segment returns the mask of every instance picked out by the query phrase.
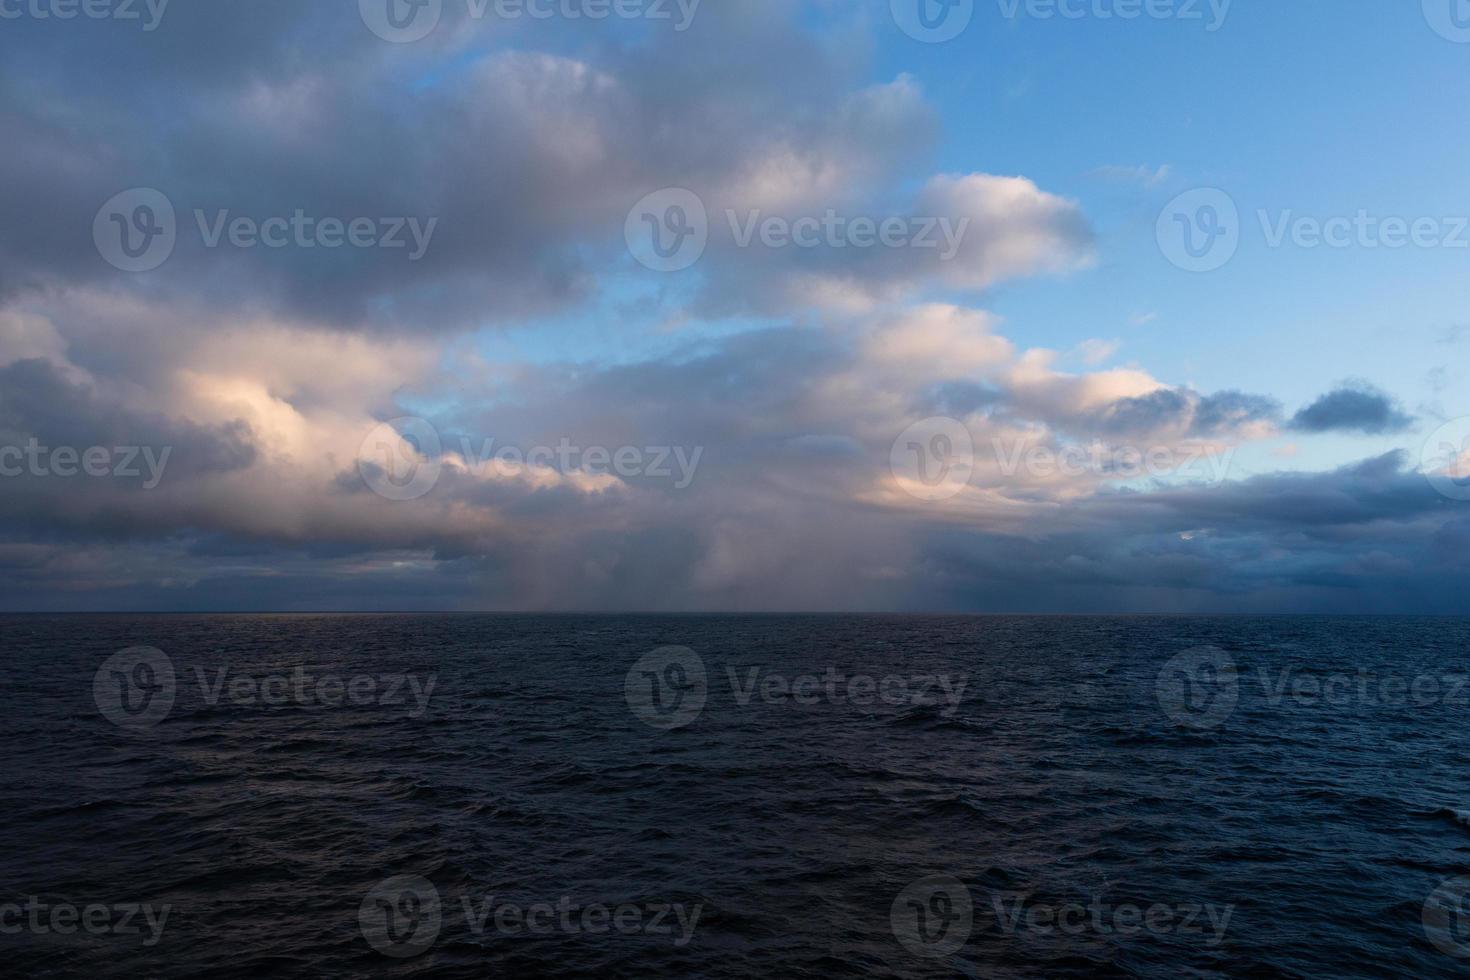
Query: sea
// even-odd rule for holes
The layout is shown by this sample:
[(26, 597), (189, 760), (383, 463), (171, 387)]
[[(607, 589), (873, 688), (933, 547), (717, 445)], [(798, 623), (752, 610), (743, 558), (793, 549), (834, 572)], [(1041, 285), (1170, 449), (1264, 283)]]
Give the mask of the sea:
[(0, 955), (5, 975), (37, 977), (1146, 977), (1450, 977), (1470, 975), (1470, 620), (1405, 618), (488, 615), (321, 615), (15, 615), (0, 618)]

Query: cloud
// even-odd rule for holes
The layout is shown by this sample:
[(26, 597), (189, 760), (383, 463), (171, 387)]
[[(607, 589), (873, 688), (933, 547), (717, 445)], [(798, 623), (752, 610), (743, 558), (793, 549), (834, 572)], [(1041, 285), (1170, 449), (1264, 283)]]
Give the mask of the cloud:
[(1291, 429), (1308, 433), (1351, 432), (1373, 435), (1401, 432), (1412, 426), (1415, 420), (1401, 410), (1390, 396), (1365, 381), (1349, 381), (1322, 396), (1296, 413), (1287, 425)]
[(1172, 169), (1167, 163), (1154, 168), (1143, 165), (1127, 166), (1104, 166), (1092, 171), (1092, 175), (1112, 180), (1124, 181), (1137, 183), (1146, 188), (1155, 187), (1172, 177)]
[[(160, 482), (26, 473), (0, 479), (0, 608), (926, 609), (1362, 609), (1362, 592), (1398, 609), (1453, 606), (1470, 530), (1397, 455), (1327, 472), (1239, 477), (1231, 453), (1283, 427), (1275, 398), (1234, 388), (1204, 393), (1135, 364), (1105, 369), (1112, 345), (1089, 341), (1071, 362), (980, 305), (995, 287), (1025, 277), (1070, 275), (1096, 264), (1098, 241), (1081, 203), (1016, 174), (934, 171), (942, 120), (913, 75), (874, 76), (867, 3), (706, 4), (683, 35), (639, 25), (477, 21), (448, 4), (441, 29), (416, 45), (385, 44), (358, 23), (354, 7), (262, 0), (245, 8), (174, 4), (157, 32), (61, 31), (23, 17), (0, 36), (0, 123), (13, 150), (0, 157), (0, 446), (147, 446), (171, 452)], [(422, 259), (385, 249), (208, 247), (196, 218), (292, 216), (439, 219)], [(662, 278), (637, 265), (622, 240), (630, 207), (668, 186), (694, 190), (711, 215), (709, 249), (688, 273)], [(101, 202), (132, 186), (158, 187), (180, 218), (176, 251), (156, 272), (127, 275), (105, 263), (90, 235)], [(727, 212), (748, 218), (932, 221), (935, 247), (855, 246), (851, 238), (797, 248), (737, 242)], [(972, 478), (945, 501), (911, 496), (893, 458), (900, 435), (930, 416), (947, 416), (973, 443)], [(631, 348), (604, 362), (533, 336), (527, 361), (495, 332), (597, 322), (601, 309), (636, 307), (658, 322), (692, 326), (661, 337), (658, 355)], [(700, 452), (690, 484), (587, 465), (486, 464), (485, 449), (562, 445)], [(1287, 423), (1303, 431), (1395, 432), (1409, 421), (1382, 393), (1361, 384), (1333, 391)], [(388, 464), (363, 452), (371, 433), (400, 458), (439, 474), (423, 497), (394, 501), (372, 491)], [(405, 415), (431, 423), (441, 446), (416, 445), (380, 428)], [(1154, 450), (1164, 462), (1142, 477), (1116, 465), (1119, 451)], [(1098, 459), (1074, 470), (1028, 463), (1030, 451)], [(1168, 169), (1124, 169), (1110, 176), (1157, 184)]]
[[(787, 193), (790, 203), (763, 209), (750, 206), (756, 196), (728, 189), (703, 196), (711, 220), (709, 249), (698, 268), (708, 278), (696, 308), (719, 316), (750, 311), (778, 315), (802, 308), (851, 313), (870, 312), (895, 303), (922, 301), (928, 294), (942, 290), (976, 295), (1002, 281), (1045, 274), (1062, 274), (1089, 266), (1094, 258), (1094, 234), (1076, 203), (1046, 192), (1024, 178), (974, 173), (937, 175), (928, 179), (908, 203), (891, 207), (879, 196), (815, 199), (808, 193)], [(794, 233), (773, 236), (763, 231), (773, 220)], [(767, 182), (763, 196), (777, 198), (776, 182)], [(805, 188), (804, 170), (792, 184)], [(805, 223), (804, 242), (794, 232)]]
[(1088, 365), (1095, 366), (1112, 358), (1122, 344), (1116, 340), (1088, 339), (1079, 344), (1074, 352), (1078, 356)]
[(1194, 431), (1203, 435), (1213, 435), (1229, 432), (1251, 432), (1258, 437), (1266, 434), (1279, 423), (1282, 410), (1279, 402), (1270, 397), (1237, 391), (1222, 391), (1201, 399), (1196, 405), (1193, 423)]
[(1042, 530), (1008, 535), (957, 532), (952, 525), (931, 533), (929, 567), (954, 607), (1044, 612), (1055, 608), (1114, 613), (1121, 611), (1297, 611), (1307, 608), (1338, 612), (1452, 611), (1462, 607), (1454, 582), (1470, 568), (1470, 560), (1453, 549), (1470, 544), (1470, 520), (1446, 518), (1442, 500), (1417, 473), (1405, 467), (1403, 455), (1394, 453), (1324, 473), (1272, 473), (1214, 487), (1186, 486), (1149, 493), (1113, 492), (1075, 502), (1066, 518)]
[[(125, 43), (90, 31), (72, 48), (25, 19), (5, 39), (6, 83), (0, 122), (18, 148), (0, 163), (0, 300), (63, 287), (98, 286), (215, 303), (350, 330), (448, 332), (565, 310), (588, 299), (624, 263), (623, 222), (635, 201), (658, 188), (680, 186), (732, 207), (869, 212), (895, 179), (919, 166), (937, 138), (937, 118), (911, 77), (875, 85), (859, 83), (862, 52), (798, 29), (792, 5), (777, 3), (757, 12), (707, 7), (685, 33), (655, 30), (637, 44), (616, 42), (617, 33), (491, 19), (452, 22), (422, 45), (388, 45), (370, 36), (350, 6), (339, 14), (275, 3), (216, 19), (175, 8), (165, 29)], [(235, 247), (227, 234), (214, 246), (207, 231), (219, 221), (292, 219), (298, 211), (307, 219), (437, 222), (426, 252), (414, 261), (410, 249)], [(102, 203), (131, 186), (157, 188), (177, 213), (178, 243), (164, 266), (144, 276), (121, 274), (104, 263), (87, 233)], [(73, 74), (51, 70), (45, 53), (89, 66)], [(200, 53), (226, 47), (226, 30), (237, 30), (240, 46), (209, 60)], [(313, 58), (292, 57), (307, 45)]]
[[(1113, 439), (1132, 439), (1141, 426), (1159, 446), (1191, 448), (1202, 413), (1224, 440), (1248, 438), (1251, 401), (1244, 395), (1203, 396), (1132, 371), (1066, 375), (1048, 369), (1046, 352), (1018, 349), (986, 311), (937, 303), (808, 327), (786, 326), (693, 343), (672, 355), (619, 365), (501, 364), (488, 376), (479, 362), (445, 362), (411, 339), (342, 336), (305, 324), (192, 314), (204, 333), (182, 330), (173, 304), (108, 306), (105, 297), (73, 298), (47, 318), (31, 312), (28, 329), (54, 350), (69, 336), (93, 338), (87, 366), (33, 359), (8, 368), (28, 413), (11, 410), (15, 439), (26, 429), (89, 444), (97, 438), (166, 440), (176, 448), (167, 478), (150, 492), (39, 479), (0, 506), (0, 540), (16, 555), (14, 602), (36, 602), (40, 584), (72, 573), (94, 602), (173, 604), (300, 601), (278, 588), (281, 576), (351, 608), (365, 600), (506, 608), (790, 608), (918, 606), (926, 601), (908, 591), (934, 568), (923, 528), (937, 521), (968, 537), (1055, 534), (1087, 516), (1092, 501), (1125, 478), (1106, 468), (1079, 474), (1004, 472), (1008, 453), (1030, 446), (1064, 447), (1076, 435), (1109, 431)], [(971, 431), (978, 456), (973, 486), (948, 506), (929, 506), (895, 489), (890, 456), (897, 434), (932, 410), (937, 399)], [(371, 429), (423, 398), (439, 403), (429, 414), (442, 443), (438, 481), (422, 499), (388, 501), (368, 489), (359, 450)], [(555, 446), (564, 440), (579, 446), (680, 447), (703, 454), (692, 484), (531, 465), (485, 466), (483, 447)], [(63, 547), (89, 555), (85, 572), (59, 552)], [(46, 428), (49, 413), (69, 422), (70, 429)], [(153, 407), (151, 414), (125, 407), (131, 398)]]
[[(48, 447), (68, 446), (78, 450), (94, 447), (167, 447), (175, 453), (172, 476), (192, 476), (238, 470), (250, 466), (256, 456), (249, 427), (237, 418), (210, 426), (131, 406), (70, 381), (62, 370), (44, 359), (27, 359), (0, 369), (0, 444), (15, 446), (33, 439)], [(39, 492), (44, 488), (26, 473), (5, 482), (12, 496), (28, 488)]]
[(967, 237), (956, 260), (944, 266), (942, 278), (950, 286), (974, 291), (983, 289), (1000, 280), (1046, 272), (1064, 273), (1088, 266), (1094, 259), (1094, 234), (1076, 203), (1042, 191), (1026, 178), (951, 174), (932, 178), (920, 195), (919, 212), (926, 215), (949, 215), (969, 220), (973, 237)]

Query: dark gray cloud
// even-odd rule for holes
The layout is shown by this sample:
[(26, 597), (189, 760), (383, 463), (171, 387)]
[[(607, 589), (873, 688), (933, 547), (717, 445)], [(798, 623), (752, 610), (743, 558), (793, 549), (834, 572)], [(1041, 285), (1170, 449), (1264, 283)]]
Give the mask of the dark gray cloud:
[(1146, 433), (1169, 426), (1187, 422), (1195, 401), (1191, 393), (1177, 389), (1161, 389), (1147, 395), (1119, 400), (1105, 407), (1099, 414), (1099, 422), (1104, 431), (1117, 434)]
[[(237, 456), (261, 471), (224, 469), (242, 482), (208, 488), (193, 479), (97, 504), (74, 492), (26, 497), (23, 522), (0, 523), (0, 576), (9, 608), (93, 608), (936, 609), (980, 611), (1373, 609), (1432, 611), (1454, 608), (1470, 524), (1396, 453), (1323, 474), (1279, 473), (1215, 485), (1160, 486), (1149, 492), (997, 484), (979, 507), (952, 509), (879, 493), (888, 479), (889, 451), (922, 387), (892, 405), (884, 365), (865, 360), (864, 345), (841, 333), (789, 327), (742, 334), (662, 359), (598, 369), (582, 365), (529, 369), (489, 406), (457, 405), (436, 418), (446, 450), (459, 460), (421, 500), (390, 501), (371, 493), (352, 459), (339, 459), (317, 489), (290, 486), (300, 472), (275, 469), (262, 449)], [(635, 479), (588, 486), (562, 480), (483, 479), (460, 447), (553, 445), (563, 436), (581, 445), (702, 447), (702, 464), (691, 486)], [(7, 418), (70, 437), (107, 431), (105, 403), (72, 418), (63, 402), (88, 398), (33, 361), (5, 373), (22, 405), (7, 405)], [(1228, 420), (1269, 414), (1267, 402), (1236, 393), (1202, 397), (1189, 392), (1183, 416), (1175, 399), (1140, 400), (1188, 426), (1203, 403)], [(1004, 386), (974, 382), (945, 393), (979, 410), (969, 422), (983, 448), (989, 411), (1019, 419), (1021, 410)], [(125, 418), (118, 432), (141, 431)]]
[(1280, 423), (1282, 412), (1280, 402), (1268, 396), (1232, 390), (1203, 394), (1187, 387), (1164, 387), (1143, 395), (1117, 399), (1092, 410), (1073, 415), (1067, 427), (1076, 434), (1122, 438), (1145, 438), (1171, 432), (1202, 438), (1235, 437), (1262, 427), (1273, 427)]
[[(1077, 504), (1065, 522), (1019, 534), (826, 502), (822, 507), (771, 509), (764, 494), (743, 494), (746, 513), (701, 521), (676, 501), (619, 530), (581, 527), (554, 534), (555, 524), (537, 525), (535, 540), (503, 540), (462, 553), (380, 550), (371, 560), (323, 547), (259, 549), (188, 535), (127, 547), (57, 538), (32, 544), (0, 544), (0, 608), (361, 609), (887, 609), (992, 612), (1463, 612), (1463, 577), (1470, 572), (1470, 518), (1449, 512), (1421, 477), (1390, 456), (1327, 474), (1270, 474), (1219, 488), (1183, 488), (1162, 494), (1104, 493)], [(762, 573), (721, 578), (752, 565)], [(133, 573), (116, 575), (125, 559)]]
[(983, 611), (1198, 612), (1391, 612), (1464, 613), (1461, 585), (1470, 569), (1470, 516), (1457, 512), (1395, 453), (1330, 472), (1313, 474), (1270, 474), (1216, 487), (1184, 487), (1156, 492), (1103, 493), (1079, 505), (1065, 527), (1021, 535), (958, 533), (951, 527), (933, 528), (925, 538), (932, 555), (927, 566), (941, 575), (944, 599), (931, 605)]
[(918, 404), (928, 415), (964, 417), (1004, 402), (1003, 393), (991, 385), (972, 381), (951, 381), (935, 385)]
[(1392, 397), (1366, 382), (1352, 380), (1325, 394), (1296, 413), (1289, 422), (1290, 428), (1308, 433), (1347, 432), (1377, 435), (1401, 432), (1412, 426), (1415, 420), (1399, 408)]
[[(890, 180), (924, 161), (937, 135), (936, 119), (912, 83), (866, 87), (862, 44), (821, 41), (800, 26), (793, 4), (706, 5), (687, 32), (618, 25), (594, 33), (583, 25), (467, 19), (462, 5), (448, 4), (445, 24), (422, 44), (388, 45), (363, 27), (353, 3), (305, 5), (276, 2), (255, 5), (171, 4), (159, 30), (147, 33), (106, 25), (9, 20), (0, 41), (0, 123), (14, 149), (0, 160), (0, 300), (57, 286), (98, 284), (258, 309), (347, 329), (461, 329), (555, 310), (589, 296), (599, 275), (627, 261), (622, 225), (635, 201), (670, 185), (695, 188), (716, 208), (742, 210), (798, 201), (803, 211), (835, 207), (870, 215)], [(436, 223), (420, 259), (408, 248), (296, 247), (268, 248), (210, 244), (219, 220), (291, 218), (299, 211), (312, 220)], [(162, 267), (144, 274), (118, 273), (92, 246), (92, 218), (113, 195), (135, 186), (159, 190), (176, 210), (177, 245)], [(746, 288), (784, 276), (779, 260), (756, 249), (706, 261), (716, 305), (736, 313), (770, 291)], [(863, 255), (827, 249), (800, 256), (840, 270)], [(905, 280), (925, 270), (894, 268), (882, 275)]]
[(1197, 434), (1208, 436), (1232, 432), (1250, 426), (1260, 424), (1274, 425), (1279, 423), (1283, 409), (1276, 399), (1266, 396), (1237, 391), (1222, 391), (1202, 398), (1196, 408), (1193, 423), (1194, 430)]
[[(34, 440), (40, 447), (81, 449), (93, 447), (149, 447), (160, 453), (169, 450), (167, 474), (177, 480), (244, 469), (254, 463), (256, 452), (249, 428), (242, 420), (216, 426), (205, 426), (106, 399), (84, 384), (70, 382), (48, 361), (28, 358), (0, 369), (0, 445), (19, 446)], [(12, 498), (18, 491), (16, 480), (6, 480)]]

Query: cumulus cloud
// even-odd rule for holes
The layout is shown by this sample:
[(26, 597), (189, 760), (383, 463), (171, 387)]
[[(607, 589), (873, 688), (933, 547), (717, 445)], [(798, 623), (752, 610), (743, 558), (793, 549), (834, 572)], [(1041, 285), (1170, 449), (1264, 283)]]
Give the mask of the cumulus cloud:
[[(893, 588), (924, 565), (911, 533), (929, 521), (957, 522), (969, 533), (1012, 534), (1039, 519), (1055, 523), (1058, 503), (1089, 498), (1123, 478), (1104, 467), (1081, 474), (1005, 470), (1008, 459), (1032, 445), (1064, 447), (1080, 412), (1105, 410), (1117, 390), (1175, 391), (1141, 374), (1066, 376), (1042, 368), (1044, 352), (1020, 350), (1001, 333), (999, 319), (981, 310), (935, 304), (813, 328), (790, 326), (736, 335), (714, 347), (701, 342), (679, 356), (608, 367), (524, 364), (503, 372), (481, 398), (464, 395), (467, 366), (439, 363), (411, 342), (380, 338), (345, 339), (309, 326), (262, 321), (233, 326), (227, 318), (172, 350), (161, 344), (142, 364), (108, 360), (110, 387), (126, 373), (145, 378), (177, 418), (162, 429), (120, 410), (73, 413), (74, 429), (49, 434), (76, 440), (102, 432), (174, 445), (174, 471), (145, 495), (35, 481), (34, 492), (10, 497), (6, 511), (44, 538), (124, 529), (177, 551), (203, 593), (224, 587), (214, 568), (220, 554), (240, 551), (266, 567), (358, 579), (366, 590), (403, 575), (450, 576), (446, 594), (470, 606), (469, 581), (494, 583), (480, 602), (510, 608), (655, 604), (663, 608), (739, 607), (899, 602)], [(897, 435), (925, 413), (932, 397), (960, 398), (965, 391), (971, 403), (955, 410), (976, 442), (974, 485), (947, 508), (929, 508), (895, 488), (890, 456)], [(383, 499), (367, 482), (381, 476), (361, 447), (379, 421), (407, 411), (404, 402), (450, 390), (462, 393), (430, 416), (440, 444), (433, 458), (406, 442), (395, 451), (439, 470), (431, 491), (412, 500)], [(564, 440), (579, 446), (675, 448), (700, 461), (688, 484), (610, 473), (608, 466), (564, 469), (527, 462), (486, 465), (494, 448), (553, 446)], [(35, 383), (20, 388), (30, 405), (95, 400), (89, 388), (59, 389), (65, 366), (27, 360), (16, 367), (45, 379), (55, 397), (37, 398)], [(76, 500), (105, 491), (82, 524), (74, 518)], [(1190, 425), (1179, 421), (1163, 443), (1188, 444)], [(45, 430), (30, 414), (15, 429)], [(311, 555), (332, 557), (328, 566), (310, 566)], [(105, 413), (115, 426), (105, 431), (94, 418)], [(17, 551), (33, 569), (38, 552)]]
[[(0, 447), (149, 447), (170, 453), (157, 482), (28, 472), (5, 478), (0, 496), (0, 606), (31, 608), (986, 609), (1334, 607), (1367, 582), (1431, 606), (1445, 595), (1437, 577), (1463, 572), (1467, 530), (1397, 455), (1327, 473), (1244, 476), (1230, 454), (1282, 430), (1396, 432), (1409, 421), (1385, 394), (1360, 384), (1336, 390), (1284, 423), (1275, 398), (1242, 390), (1200, 391), (1135, 364), (1101, 369), (1115, 351), (1099, 341), (1078, 349), (1082, 369), (980, 305), (995, 286), (1025, 277), (1072, 275), (1096, 263), (1097, 240), (1080, 204), (1023, 176), (985, 172), (986, 160), (935, 174), (941, 122), (914, 76), (873, 77), (862, 3), (822, 4), (823, 38), (803, 27), (814, 12), (792, 2), (706, 5), (687, 34), (643, 26), (477, 22), (447, 4), (443, 27), (419, 45), (387, 45), (339, 9), (264, 0), (249, 6), (172, 5), (166, 29), (140, 36), (13, 22), (0, 40), (0, 122), (14, 150), (0, 157)], [(609, 363), (566, 354), (520, 359), (486, 339), (555, 316), (590, 318), (621, 302), (644, 303), (671, 323), (729, 319), (732, 326)], [(421, 259), (388, 249), (210, 247), (195, 211), (207, 221), (288, 216), (438, 219)], [(688, 187), (709, 209), (709, 249), (687, 274), (661, 279), (636, 264), (622, 241), (629, 208), (650, 191)], [(135, 185), (161, 189), (178, 209), (178, 245), (157, 271), (125, 274), (103, 260), (89, 234), (101, 202)], [(930, 416), (946, 416), (972, 444), (971, 479), (946, 500), (916, 498), (893, 460), (899, 435)], [(688, 483), (579, 458), (572, 464), (527, 458), (530, 448), (566, 445), (686, 454)], [(843, 229), (807, 248), (737, 240), (752, 220), (827, 220)], [(935, 247), (854, 242), (852, 221), (897, 221)], [(435, 473), (432, 487), (408, 500), (374, 491), (401, 463)], [(437, 447), (409, 439), (405, 415), (431, 425)], [(1156, 462), (1143, 475), (1118, 461), (1140, 451)], [(1163, 170), (1118, 175), (1156, 183)]]
[(1294, 430), (1312, 433), (1337, 432), (1351, 432), (1374, 435), (1402, 432), (1413, 425), (1414, 419), (1399, 408), (1391, 396), (1364, 381), (1350, 381), (1327, 393), (1297, 412), (1288, 425)]
[[(876, 85), (856, 85), (856, 52), (824, 45), (794, 27), (783, 3), (761, 12), (708, 9), (685, 34), (661, 31), (627, 47), (605, 36), (589, 47), (584, 33), (490, 19), (448, 25), (427, 45), (387, 45), (339, 14), (266, 3), (246, 17), (203, 18), (187, 10), (141, 41), (156, 63), (101, 31), (77, 43), (113, 65), (111, 85), (98, 84), (94, 61), (76, 76), (51, 71), (36, 52), (78, 52), (24, 19), (6, 37), (6, 89), (0, 120), (18, 149), (0, 161), (0, 180), (9, 189), (0, 211), (0, 297), (57, 285), (110, 284), (238, 305), (349, 329), (460, 329), (562, 309), (588, 297), (621, 254), (623, 221), (633, 203), (652, 190), (681, 185), (738, 208), (857, 208), (926, 154), (936, 131), (935, 117), (912, 78)], [(104, 201), (131, 187), (156, 188), (177, 211), (178, 244), (166, 264), (143, 278), (118, 273), (104, 262), (84, 233)], [(310, 220), (436, 223), (419, 259), (411, 248), (241, 248), (216, 230), (238, 219), (292, 218), (299, 211)], [(237, 27), (241, 46), (211, 63), (199, 56)], [(732, 36), (767, 60), (728, 57)], [(499, 35), (548, 46), (493, 46)], [(290, 53), (307, 42), (318, 56), (306, 61)]]

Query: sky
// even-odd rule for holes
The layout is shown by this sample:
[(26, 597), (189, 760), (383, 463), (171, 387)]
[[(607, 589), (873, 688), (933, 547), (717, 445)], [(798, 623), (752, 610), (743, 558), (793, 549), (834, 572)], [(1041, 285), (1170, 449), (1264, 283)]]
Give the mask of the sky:
[(1470, 65), (1470, 5), (1460, 0), (1265, 3), (1248, 0), (261, 0), (251, 2), (0, 0), (0, 553), (0, 610), (940, 611), (1014, 613), (1470, 613), (1470, 167), (1470, 129), (1456, 124)]

